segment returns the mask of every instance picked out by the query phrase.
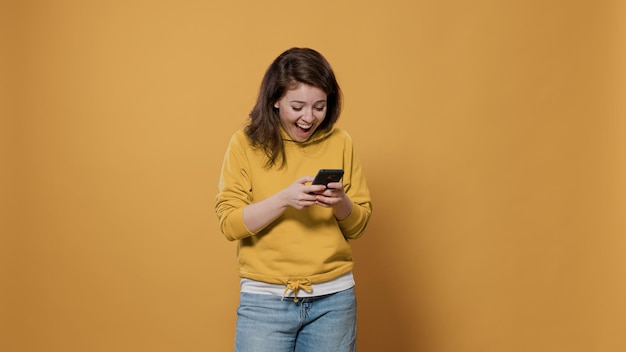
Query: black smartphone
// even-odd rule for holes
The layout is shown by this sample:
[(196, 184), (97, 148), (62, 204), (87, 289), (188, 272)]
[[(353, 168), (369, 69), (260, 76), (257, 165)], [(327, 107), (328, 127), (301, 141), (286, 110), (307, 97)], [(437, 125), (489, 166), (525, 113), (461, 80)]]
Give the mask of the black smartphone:
[(312, 184), (317, 185), (324, 185), (328, 187), (328, 183), (339, 182), (344, 174), (344, 170), (340, 169), (320, 169), (314, 179)]

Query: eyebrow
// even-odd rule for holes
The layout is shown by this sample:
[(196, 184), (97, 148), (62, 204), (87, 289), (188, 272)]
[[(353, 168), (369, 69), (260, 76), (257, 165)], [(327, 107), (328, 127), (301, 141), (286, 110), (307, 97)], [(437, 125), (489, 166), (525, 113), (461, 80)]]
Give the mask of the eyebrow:
[[(323, 100), (319, 100), (313, 103), (313, 105), (320, 103), (327, 103), (327, 99), (321, 99)], [(297, 103), (306, 104), (306, 102), (297, 100), (291, 100), (290, 103)]]

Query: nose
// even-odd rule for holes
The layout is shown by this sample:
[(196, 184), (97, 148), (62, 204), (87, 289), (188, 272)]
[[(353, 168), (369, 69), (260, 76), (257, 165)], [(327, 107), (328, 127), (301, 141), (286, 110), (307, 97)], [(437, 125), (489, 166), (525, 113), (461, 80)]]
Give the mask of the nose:
[(314, 121), (315, 119), (312, 108), (307, 108), (309, 109), (304, 109), (304, 112), (302, 118), (305, 122), (310, 123)]

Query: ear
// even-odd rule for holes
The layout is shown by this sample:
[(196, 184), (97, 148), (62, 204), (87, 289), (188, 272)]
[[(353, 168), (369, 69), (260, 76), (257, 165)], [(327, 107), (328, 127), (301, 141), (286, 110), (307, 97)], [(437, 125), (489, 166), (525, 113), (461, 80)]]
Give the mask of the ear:
[(275, 102), (274, 104), (274, 108), (278, 109), (279, 107), (279, 106), (278, 102)]

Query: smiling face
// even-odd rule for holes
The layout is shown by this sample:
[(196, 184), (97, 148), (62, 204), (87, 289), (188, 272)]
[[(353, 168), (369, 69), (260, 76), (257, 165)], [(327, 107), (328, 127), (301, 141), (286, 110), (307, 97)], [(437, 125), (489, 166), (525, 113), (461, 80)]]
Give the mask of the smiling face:
[(326, 117), (327, 94), (319, 88), (309, 85), (300, 82), (295, 88), (287, 90), (284, 96), (274, 104), (274, 107), (279, 109), (279, 114), (282, 125), (291, 138), (298, 142), (304, 142), (308, 140)]

